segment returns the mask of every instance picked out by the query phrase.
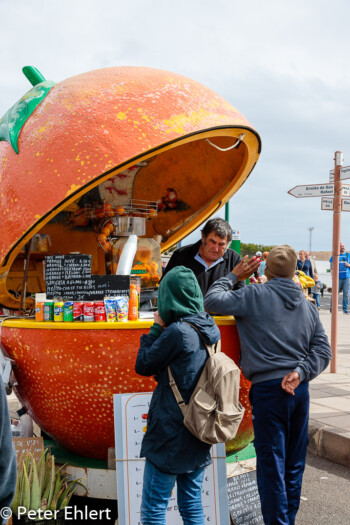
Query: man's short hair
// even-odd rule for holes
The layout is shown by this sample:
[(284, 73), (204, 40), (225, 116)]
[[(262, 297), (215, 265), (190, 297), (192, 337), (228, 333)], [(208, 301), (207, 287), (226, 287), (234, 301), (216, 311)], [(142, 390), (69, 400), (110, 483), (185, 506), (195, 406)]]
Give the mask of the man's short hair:
[(223, 219), (219, 218), (214, 218), (209, 220), (201, 231), (205, 238), (212, 232), (214, 231), (215, 235), (222, 239), (226, 239), (229, 244), (232, 240), (232, 230), (228, 222)]

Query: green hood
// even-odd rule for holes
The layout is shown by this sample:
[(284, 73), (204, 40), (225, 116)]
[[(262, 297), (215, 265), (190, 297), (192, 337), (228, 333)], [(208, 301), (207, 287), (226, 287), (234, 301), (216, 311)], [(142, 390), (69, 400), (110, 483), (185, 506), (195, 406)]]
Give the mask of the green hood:
[(204, 311), (203, 296), (197, 280), (193, 272), (189, 269), (183, 266), (178, 266), (169, 271), (162, 279), (159, 287), (158, 296), (158, 309), (160, 316), (164, 321), (168, 325), (178, 318), (196, 314), (201, 311)]

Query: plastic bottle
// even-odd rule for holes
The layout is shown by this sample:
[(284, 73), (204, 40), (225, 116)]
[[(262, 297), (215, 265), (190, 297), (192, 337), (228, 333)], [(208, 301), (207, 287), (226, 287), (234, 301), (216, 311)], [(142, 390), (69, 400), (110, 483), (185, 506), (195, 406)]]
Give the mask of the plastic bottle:
[(130, 275), (133, 262), (136, 253), (137, 247), (137, 235), (130, 235), (128, 239), (123, 248), (117, 268), (116, 275)]
[(135, 284), (131, 284), (130, 287), (130, 295), (129, 302), (128, 319), (129, 321), (133, 321), (138, 319), (138, 296)]
[(33, 421), (31, 417), (27, 414), (23, 414), (20, 418), (21, 432), (21, 437), (32, 437), (33, 435)]

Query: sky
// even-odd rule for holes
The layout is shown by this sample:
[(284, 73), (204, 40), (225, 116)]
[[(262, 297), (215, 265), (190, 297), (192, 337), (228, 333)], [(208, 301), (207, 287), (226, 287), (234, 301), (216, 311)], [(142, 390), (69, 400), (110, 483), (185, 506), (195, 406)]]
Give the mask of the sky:
[[(153, 67), (185, 75), (216, 91), (242, 113), (259, 133), (262, 141), (262, 152), (257, 164), (249, 178), (230, 201), (230, 225), (240, 231), (241, 242), (264, 244), (291, 244), (296, 250), (310, 248), (310, 230), (312, 226), (311, 250), (332, 250), (333, 212), (321, 210), (321, 197), (296, 199), (286, 192), (297, 185), (327, 183), (334, 164), (334, 152), (340, 150), (344, 156), (344, 166), (350, 166), (350, 2), (346, 0), (267, 0), (214, 0), (131, 0), (124, 2), (117, 0), (0, 0), (0, 115), (4, 114), (31, 86), (20, 70), (26, 65), (36, 66), (46, 78), (57, 82), (89, 70), (123, 65)], [(350, 212), (342, 212), (341, 239), (350, 250)], [(199, 232), (194, 232), (184, 243), (193, 242), (199, 238)], [(224, 207), (217, 215), (224, 217)]]

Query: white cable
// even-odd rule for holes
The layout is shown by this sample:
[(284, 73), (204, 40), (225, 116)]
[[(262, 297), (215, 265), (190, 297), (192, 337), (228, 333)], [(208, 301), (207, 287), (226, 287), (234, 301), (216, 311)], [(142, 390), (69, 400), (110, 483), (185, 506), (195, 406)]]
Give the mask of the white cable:
[(212, 146), (220, 151), (225, 152), (230, 150), (233, 149), (238, 146), (245, 136), (244, 132), (243, 134), (241, 134), (235, 143), (231, 146), (227, 148), (221, 148), (212, 142), (207, 138), (208, 139), (204, 139)]

